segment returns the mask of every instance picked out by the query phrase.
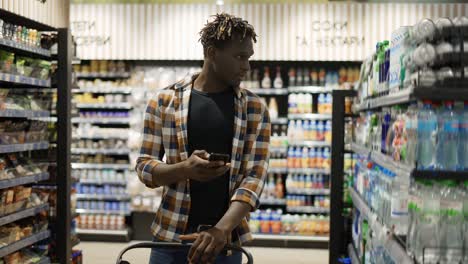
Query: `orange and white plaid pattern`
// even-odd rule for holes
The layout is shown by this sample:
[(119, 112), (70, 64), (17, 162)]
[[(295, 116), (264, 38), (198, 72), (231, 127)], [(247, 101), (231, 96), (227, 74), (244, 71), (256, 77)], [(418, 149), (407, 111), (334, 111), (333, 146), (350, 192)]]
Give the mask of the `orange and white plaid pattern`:
[[(259, 97), (249, 91), (239, 88), (235, 88), (235, 101), (234, 134), (231, 158), (230, 183), (229, 188), (231, 201), (241, 201), (250, 204), (254, 211), (259, 205), (259, 198), (263, 189), (268, 167), (271, 126), (268, 110)], [(152, 169), (162, 163), (161, 159), (165, 153), (167, 164), (175, 164), (187, 159), (188, 153), (187, 121), (192, 83), (196, 75), (195, 75), (162, 90), (150, 100), (146, 109), (142, 144), (136, 168), (139, 179), (148, 187), (158, 187), (153, 181)], [(178, 236), (185, 233), (190, 209), (190, 181), (186, 180), (164, 187), (162, 201), (151, 228), (154, 236), (159, 239), (166, 241), (180, 241)], [(252, 240), (246, 218), (241, 223), (235, 230), (241, 243)]]

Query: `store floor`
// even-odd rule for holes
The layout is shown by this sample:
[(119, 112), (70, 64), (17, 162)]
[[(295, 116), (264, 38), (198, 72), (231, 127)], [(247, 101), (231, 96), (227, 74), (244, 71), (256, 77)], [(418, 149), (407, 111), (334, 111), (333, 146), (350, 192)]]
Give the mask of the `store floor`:
[[(328, 263), (328, 250), (306, 249), (273, 248), (255, 247), (247, 248), (254, 255), (254, 263), (261, 264), (282, 264), (286, 263), (291, 264), (324, 264)], [(118, 252), (129, 244), (123, 243), (95, 242), (81, 242), (78, 247), (83, 250), (84, 264), (111, 264), (115, 263)], [(136, 249), (128, 252), (125, 256), (125, 260), (129, 261), (132, 264), (147, 264), (149, 257), (149, 249)]]

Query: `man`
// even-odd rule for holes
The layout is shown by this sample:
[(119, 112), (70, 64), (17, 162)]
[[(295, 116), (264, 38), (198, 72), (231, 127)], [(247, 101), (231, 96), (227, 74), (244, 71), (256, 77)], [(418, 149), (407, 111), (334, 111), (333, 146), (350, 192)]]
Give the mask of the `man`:
[[(204, 63), (201, 73), (162, 90), (150, 101), (146, 110), (141, 154), (137, 161), (136, 170), (141, 181), (150, 188), (164, 186), (162, 202), (152, 225), (152, 231), (156, 241), (182, 241), (195, 240), (191, 249), (152, 249), (150, 263), (241, 263), (241, 253), (221, 251), (227, 243), (242, 243), (252, 239), (246, 219), (249, 213), (257, 208), (267, 172), (269, 153), (269, 145), (271, 125), (267, 108), (258, 96), (239, 87), (241, 80), (250, 69), (249, 58), (254, 54), (252, 42), (257, 40), (255, 30), (246, 20), (223, 13), (215, 16), (214, 21), (207, 23), (200, 33), (204, 52)], [(225, 164), (221, 161), (209, 161), (209, 153), (230, 154), (230, 163)], [(165, 152), (166, 163), (160, 161)]]

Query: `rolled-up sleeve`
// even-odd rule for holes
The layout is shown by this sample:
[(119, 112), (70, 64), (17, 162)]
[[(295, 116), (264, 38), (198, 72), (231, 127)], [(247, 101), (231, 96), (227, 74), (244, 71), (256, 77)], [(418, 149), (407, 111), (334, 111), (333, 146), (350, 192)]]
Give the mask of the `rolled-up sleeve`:
[(252, 146), (252, 150), (246, 171), (248, 175), (244, 178), (239, 187), (235, 192), (230, 201), (238, 201), (245, 202), (251, 205), (253, 211), (259, 207), (260, 202), (259, 198), (262, 192), (267, 174), (270, 153), (269, 149), (271, 130), (271, 125), (269, 113), (265, 106), (262, 104), (261, 118), (258, 124), (256, 134), (256, 138)]
[(162, 162), (161, 160), (164, 153), (164, 149), (162, 143), (162, 123), (160, 109), (160, 103), (157, 96), (156, 96), (150, 100), (146, 108), (144, 121), (144, 125), (140, 153), (136, 163), (136, 171), (139, 178), (147, 187), (154, 188), (159, 186), (154, 182), (152, 170)]

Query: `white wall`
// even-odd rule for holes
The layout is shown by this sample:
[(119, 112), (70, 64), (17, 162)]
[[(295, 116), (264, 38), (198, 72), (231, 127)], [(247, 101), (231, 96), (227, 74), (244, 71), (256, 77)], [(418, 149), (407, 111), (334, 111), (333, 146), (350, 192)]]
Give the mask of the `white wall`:
[[(115, 59), (188, 60), (195, 60), (203, 58), (198, 33), (210, 15), (223, 11), (245, 18), (255, 27), (259, 36), (254, 60), (363, 60), (374, 48), (376, 42), (385, 39), (389, 39), (392, 31), (400, 26), (414, 24), (424, 17), (435, 18), (443, 16), (454, 17), (468, 14), (468, 4), (376, 4), (342, 3), (316, 4), (306, 3), (294, 3), (290, 4), (228, 4), (220, 8), (213, 4), (72, 4), (71, 9), (71, 20), (73, 32), (79, 43), (78, 56), (83, 59)], [(344, 39), (350, 44), (345, 45), (336, 43)]]

